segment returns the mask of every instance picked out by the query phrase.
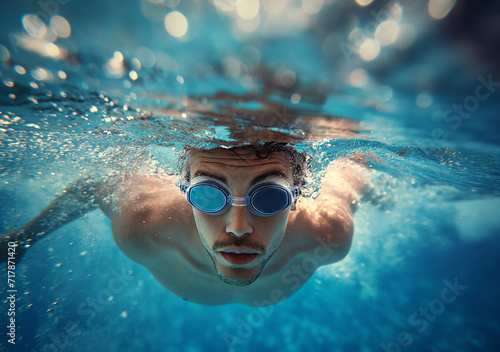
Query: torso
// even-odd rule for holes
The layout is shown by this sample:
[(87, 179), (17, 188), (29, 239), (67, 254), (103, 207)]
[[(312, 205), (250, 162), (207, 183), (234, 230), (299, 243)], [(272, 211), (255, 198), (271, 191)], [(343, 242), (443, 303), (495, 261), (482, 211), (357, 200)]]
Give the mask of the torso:
[[(234, 286), (223, 282), (217, 275), (210, 258), (199, 239), (191, 208), (177, 188), (173, 186), (173, 180), (139, 176), (127, 182), (126, 192), (121, 195), (119, 203), (120, 211), (112, 214), (113, 233), (116, 243), (129, 258), (148, 268), (157, 281), (169, 290), (184, 299), (206, 305), (218, 305), (234, 303), (240, 303), (252, 306), (261, 306), (278, 303), (290, 297), (313, 275), (317, 267), (340, 259), (346, 254), (345, 246), (338, 252), (338, 259), (331, 257), (324, 259), (326, 251), (318, 242), (320, 234), (308, 216), (304, 216), (304, 204), (297, 211), (291, 212), (285, 236), (281, 245), (267, 264), (259, 278), (252, 284), (244, 287)], [(350, 246), (350, 238), (340, 234), (339, 238)]]

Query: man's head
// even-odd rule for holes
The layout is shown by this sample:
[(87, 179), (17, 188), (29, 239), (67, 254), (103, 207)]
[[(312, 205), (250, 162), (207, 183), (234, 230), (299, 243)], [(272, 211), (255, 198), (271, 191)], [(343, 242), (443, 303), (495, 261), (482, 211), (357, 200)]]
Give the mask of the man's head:
[[(220, 278), (227, 283), (240, 286), (249, 285), (257, 279), (268, 261), (278, 248), (284, 236), (290, 210), (296, 205), (294, 200), (292, 206), (275, 215), (269, 216), (259, 216), (247, 206), (231, 206), (222, 214), (210, 215), (193, 207), (193, 212), (200, 238), (213, 263)], [(252, 190), (265, 183), (272, 182), (283, 186), (303, 184), (305, 164), (305, 156), (290, 147), (274, 144), (242, 147), (230, 149), (218, 148), (210, 150), (190, 149), (180, 166), (185, 180), (195, 184), (202, 181), (213, 181), (228, 191), (234, 197), (245, 197)]]

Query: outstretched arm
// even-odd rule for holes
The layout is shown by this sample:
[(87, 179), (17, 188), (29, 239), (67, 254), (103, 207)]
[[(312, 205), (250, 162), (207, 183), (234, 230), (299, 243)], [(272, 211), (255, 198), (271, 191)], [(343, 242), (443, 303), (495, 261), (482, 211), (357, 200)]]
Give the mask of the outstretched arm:
[(37, 241), (60, 227), (80, 217), (99, 206), (108, 215), (111, 210), (110, 195), (113, 182), (106, 182), (102, 180), (97, 180), (87, 177), (78, 180), (71, 184), (40, 213), (32, 220), (24, 226), (1, 236), (0, 241), (0, 249), (1, 253), (0, 262), (6, 261), (8, 248), (10, 243), (14, 242), (16, 246), (16, 259), (20, 260), (29, 247)]

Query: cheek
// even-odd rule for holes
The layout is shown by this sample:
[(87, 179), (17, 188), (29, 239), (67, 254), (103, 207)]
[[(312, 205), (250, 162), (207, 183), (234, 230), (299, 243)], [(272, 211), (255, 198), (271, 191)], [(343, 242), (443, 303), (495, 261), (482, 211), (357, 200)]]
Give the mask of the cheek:
[(218, 217), (211, 216), (203, 213), (193, 209), (193, 213), (196, 225), (199, 235), (207, 239), (214, 238), (219, 231), (220, 233), (220, 227), (222, 226)]
[(262, 220), (261, 225), (260, 232), (264, 233), (268, 233), (271, 237), (275, 238), (276, 237), (280, 237), (284, 235), (288, 221), (289, 211), (287, 211), (280, 214), (267, 218), (261, 218), (266, 220)]

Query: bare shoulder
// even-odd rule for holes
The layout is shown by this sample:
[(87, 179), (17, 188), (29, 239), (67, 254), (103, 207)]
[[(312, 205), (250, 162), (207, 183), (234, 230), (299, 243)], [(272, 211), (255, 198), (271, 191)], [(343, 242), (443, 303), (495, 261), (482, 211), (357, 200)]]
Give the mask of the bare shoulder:
[(349, 251), (351, 245), (354, 229), (352, 214), (349, 206), (338, 199), (322, 199), (321, 196), (316, 199), (308, 198), (302, 200), (295, 211), (291, 213), (289, 222), (290, 234), (296, 241), (300, 242), (305, 251), (313, 251), (320, 247), (328, 250), (329, 255), (323, 259), (320, 265), (324, 265), (338, 261), (344, 258)]
[(320, 194), (316, 199), (310, 198), (302, 198), (296, 208), (290, 215), (290, 232), (295, 238), (299, 238), (310, 251), (320, 247), (328, 250), (329, 256), (324, 259), (321, 265), (332, 263), (343, 259), (347, 254), (351, 246), (354, 231), (353, 214), (356, 208), (356, 204), (369, 183), (365, 169), (357, 164), (344, 160), (340, 160), (333, 163), (329, 167), (321, 185)]
[(159, 253), (172, 246), (172, 242), (180, 237), (188, 236), (188, 232), (193, 230), (194, 222), (191, 209), (185, 201), (179, 190), (175, 185), (175, 177), (167, 177), (161, 178), (153, 176), (137, 175), (132, 175), (125, 180), (121, 189), (117, 195), (116, 203), (117, 211), (112, 220), (113, 235), (116, 242), (126, 255), (137, 262), (142, 263), (157, 252)]

